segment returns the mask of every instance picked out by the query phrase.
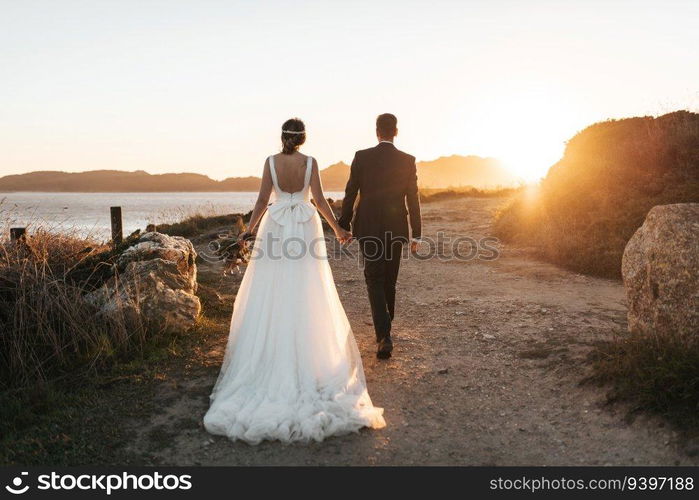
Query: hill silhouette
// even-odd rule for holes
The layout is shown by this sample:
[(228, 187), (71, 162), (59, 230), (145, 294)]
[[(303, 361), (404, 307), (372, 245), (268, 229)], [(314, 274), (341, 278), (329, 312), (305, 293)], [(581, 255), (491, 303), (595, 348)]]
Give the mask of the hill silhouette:
[(338, 191), (344, 191), (349, 176), (350, 166), (343, 162), (338, 162), (322, 170), (321, 171), (321, 181), (325, 190)]
[(620, 264), (625, 245), (654, 205), (699, 201), (699, 114), (686, 111), (678, 111), (658, 117), (639, 117), (602, 122), (587, 127), (568, 142), (562, 159), (550, 168), (537, 193), (525, 192), (501, 213), (495, 229), (500, 237), (535, 246), (545, 258), (581, 272), (613, 277), (620, 277)]
[[(498, 160), (491, 158), (484, 158), (476, 156), (467, 156), (454, 155), (447, 157), (441, 157), (436, 160), (417, 162), (418, 183), (421, 188), (435, 188), (462, 187), (469, 186), (484, 189), (503, 187), (510, 187), (518, 184), (518, 180), (506, 170), (502, 166)], [(340, 162), (325, 169), (321, 172), (324, 188), (331, 190), (343, 190), (347, 181), (350, 168), (347, 164)]]
[(217, 182), (204, 175), (191, 173), (161, 174), (153, 175), (141, 170), (130, 172), (111, 170), (96, 170), (76, 173), (48, 171), (39, 171), (16, 175), (10, 175), (0, 178), (0, 191), (10, 192), (17, 191), (68, 192), (147, 192), (160, 191), (164, 192), (173, 191), (216, 191)]
[(471, 186), (483, 189), (489, 189), (501, 187), (511, 187), (518, 183), (517, 179), (502, 166), (499, 161), (493, 158), (484, 158), (477, 156), (465, 156), (454, 155), (447, 157), (441, 157), (436, 160), (417, 162), (419, 187), (435, 188)]
[[(150, 174), (142, 170), (128, 172), (113, 170), (94, 170), (76, 173), (49, 171), (39, 171), (0, 177), (0, 192), (30, 191), (47, 192), (201, 192), (258, 191), (260, 182), (260, 177), (230, 177), (218, 182), (203, 174), (185, 173)], [(516, 184), (516, 179), (502, 168), (496, 160), (474, 156), (461, 156), (455, 155), (427, 162), (418, 162), (418, 178), (421, 187), (438, 188), (468, 186), (487, 188), (502, 186), (510, 186)], [(343, 191), (349, 175), (350, 167), (342, 161), (321, 170), (321, 178), (325, 189), (331, 191)]]

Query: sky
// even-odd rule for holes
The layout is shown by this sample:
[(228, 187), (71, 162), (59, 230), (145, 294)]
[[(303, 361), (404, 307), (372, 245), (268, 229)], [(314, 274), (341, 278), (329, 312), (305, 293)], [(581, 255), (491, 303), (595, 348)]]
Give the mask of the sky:
[(305, 121), (309, 137), (302, 151), (315, 157), (322, 167), (340, 161), (351, 162), (354, 151), (375, 145), (374, 121), (377, 114), (390, 111), (399, 117), (398, 147), (425, 161), (453, 154), (491, 156), (501, 159), (512, 172), (527, 180), (538, 180), (561, 155), (565, 141), (589, 124), (611, 118), (660, 114), (677, 109), (699, 110), (699, 1), (633, 1), (437, 0), (429, 1), (330, 1), (96, 0), (76, 1), (0, 0), (0, 176), (37, 170), (82, 171), (96, 169), (144, 170), (151, 173), (198, 172), (216, 179), (260, 174), (265, 157), (278, 151), (282, 121), (296, 115)]

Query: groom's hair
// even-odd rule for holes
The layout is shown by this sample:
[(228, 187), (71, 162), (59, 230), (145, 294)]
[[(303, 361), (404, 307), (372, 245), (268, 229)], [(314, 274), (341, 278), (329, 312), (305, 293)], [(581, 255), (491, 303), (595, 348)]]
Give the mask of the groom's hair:
[(383, 138), (394, 138), (397, 134), (397, 119), (395, 115), (389, 113), (385, 113), (378, 116), (376, 120), (376, 130), (378, 135)]

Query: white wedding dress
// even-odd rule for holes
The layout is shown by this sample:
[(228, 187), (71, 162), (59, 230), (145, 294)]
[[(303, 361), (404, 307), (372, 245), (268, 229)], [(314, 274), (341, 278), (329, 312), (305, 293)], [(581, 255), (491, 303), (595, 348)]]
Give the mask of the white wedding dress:
[(310, 201), (309, 188), (312, 159), (308, 157), (303, 190), (289, 194), (279, 188), (273, 157), (269, 161), (275, 199), (261, 220), (251, 259), (235, 300), (228, 342), (221, 371), (211, 395), (211, 405), (203, 420), (208, 432), (253, 444), (266, 440), (293, 441), (320, 441), (329, 436), (356, 431), (363, 427), (380, 428), (385, 426), (382, 408), (374, 407), (367, 391), (361, 359), (344, 309), (339, 299), (327, 258), (325, 240), (319, 215)]

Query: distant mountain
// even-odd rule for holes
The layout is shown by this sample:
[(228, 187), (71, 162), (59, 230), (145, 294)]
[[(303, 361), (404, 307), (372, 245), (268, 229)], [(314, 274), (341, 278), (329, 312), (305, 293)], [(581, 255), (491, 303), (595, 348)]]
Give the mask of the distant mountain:
[(350, 166), (342, 162), (338, 162), (320, 171), (321, 179), (324, 189), (330, 191), (344, 191), (349, 176)]
[(204, 175), (190, 173), (153, 175), (141, 170), (130, 172), (111, 170), (95, 170), (86, 172), (74, 173), (47, 171), (40, 171), (23, 174), (0, 177), (0, 192), (25, 191), (54, 192), (133, 192), (222, 191), (218, 187), (219, 183)]
[[(441, 188), (470, 186), (480, 188), (487, 188), (510, 187), (518, 184), (519, 180), (502, 167), (498, 160), (491, 158), (484, 158), (476, 156), (465, 156), (453, 155), (434, 160), (417, 163), (418, 183), (421, 188)], [(350, 167), (341, 161), (321, 171), (321, 178), (325, 189), (333, 191), (344, 190), (349, 174)]]
[(254, 192), (259, 190), (261, 180), (259, 177), (250, 176), (246, 177), (233, 177), (224, 179), (218, 183), (217, 188), (212, 190), (219, 191), (252, 191)]
[[(48, 171), (39, 171), (22, 174), (0, 177), (0, 192), (30, 191), (47, 192), (211, 192), (234, 191), (258, 191), (261, 178), (251, 176), (247, 177), (233, 177), (218, 181), (212, 179), (205, 175), (190, 173), (150, 174), (141, 170), (129, 172), (112, 170), (95, 170), (85, 172), (75, 173)], [(454, 155), (427, 162), (418, 162), (418, 178), (420, 187), (439, 188), (465, 186), (484, 188), (515, 185), (517, 181), (513, 176), (506, 172), (495, 159), (472, 156), (462, 156)], [(343, 191), (349, 175), (350, 167), (342, 161), (321, 170), (321, 178), (324, 188), (329, 191)]]
[(420, 187), (431, 188), (444, 188), (449, 187), (472, 186), (478, 188), (487, 188), (510, 187), (518, 184), (518, 179), (504, 169), (499, 161), (493, 158), (485, 158), (477, 156), (465, 156), (454, 155), (447, 157), (441, 157), (432, 161), (417, 162), (418, 182)]

